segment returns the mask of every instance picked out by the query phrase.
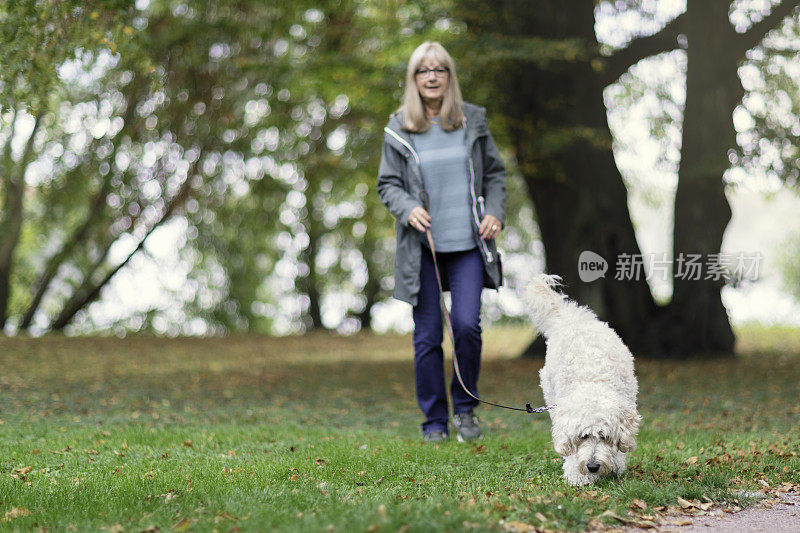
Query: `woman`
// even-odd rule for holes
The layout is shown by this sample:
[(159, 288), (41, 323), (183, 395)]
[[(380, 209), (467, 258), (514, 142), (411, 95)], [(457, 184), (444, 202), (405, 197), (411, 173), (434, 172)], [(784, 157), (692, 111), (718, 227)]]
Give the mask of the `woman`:
[[(442, 350), (443, 327), (435, 269), (426, 233), (432, 233), (437, 260), (445, 290), (450, 290), (456, 354), (464, 384), (476, 397), (481, 354), (480, 302), (483, 285), (496, 289), (502, 284), (502, 271), (494, 240), (503, 226), (506, 194), (505, 169), (488, 129), (483, 108), (462, 101), (453, 60), (438, 42), (425, 42), (414, 51), (407, 66), (404, 104), (391, 116), (385, 131), (377, 188), (380, 198), (396, 219), (397, 240), (394, 297), (413, 305), (416, 394), (425, 418), (421, 428), (426, 442), (440, 442), (448, 437), (448, 410)], [(454, 378), (451, 384), (455, 427), (460, 441), (477, 439), (482, 435), (472, 410), (479, 404), (465, 392)]]

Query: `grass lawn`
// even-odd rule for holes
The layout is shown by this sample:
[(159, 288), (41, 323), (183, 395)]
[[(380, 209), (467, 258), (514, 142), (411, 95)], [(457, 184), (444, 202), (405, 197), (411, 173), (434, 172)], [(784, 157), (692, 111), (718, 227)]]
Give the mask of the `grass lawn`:
[[(678, 505), (678, 497), (705, 508), (748, 505), (745, 493), (798, 481), (800, 466), (800, 330), (750, 328), (738, 330), (740, 355), (736, 360), (674, 363), (637, 361), (643, 422), (638, 450), (629, 457), (629, 472), (589, 488), (571, 488), (562, 481), (560, 462), (549, 441), (549, 417), (483, 407), (478, 410), (487, 436), (477, 444), (423, 445), (419, 433), (420, 414), (414, 400), (410, 337), (361, 335), (347, 338), (318, 334), (295, 338), (237, 337), (222, 339), (82, 338), (0, 339), (0, 530), (129, 531), (358, 531), (501, 530), (528, 525), (553, 530), (580, 530), (594, 525), (644, 522)], [(537, 372), (543, 361), (512, 358), (529, 341), (529, 332), (518, 328), (487, 331), (480, 392), (493, 401), (542, 405)]]

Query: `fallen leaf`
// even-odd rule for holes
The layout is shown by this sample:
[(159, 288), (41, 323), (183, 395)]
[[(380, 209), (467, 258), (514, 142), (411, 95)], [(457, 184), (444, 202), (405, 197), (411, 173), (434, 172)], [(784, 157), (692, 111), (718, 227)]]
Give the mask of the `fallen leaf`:
[(642, 500), (638, 499), (633, 499), (631, 503), (632, 507), (634, 507), (642, 510), (647, 509), (647, 503)]
[(190, 529), (191, 528), (191, 524), (187, 518), (184, 518), (178, 522), (171, 527), (171, 530), (176, 531), (186, 531)]
[(500, 525), (503, 531), (511, 532), (516, 533), (536, 533), (538, 529), (534, 526), (520, 521), (508, 521)]
[(687, 500), (680, 497), (677, 497), (678, 504), (684, 509), (687, 509), (695, 506), (693, 503)]
[(15, 507), (5, 513), (4, 516), (3, 521), (7, 521), (16, 518), (24, 516), (28, 516), (32, 514), (32, 512), (26, 508), (22, 507)]
[(598, 516), (598, 518), (605, 517), (613, 518), (614, 519), (624, 523), (626, 520), (610, 510), (607, 510)]
[(25, 475), (31, 472), (32, 468), (31, 466), (28, 466), (14, 470), (16, 472), (21, 475)]
[(687, 459), (686, 459), (685, 463), (690, 465), (694, 464), (698, 462), (698, 458), (697, 456), (693, 456)]

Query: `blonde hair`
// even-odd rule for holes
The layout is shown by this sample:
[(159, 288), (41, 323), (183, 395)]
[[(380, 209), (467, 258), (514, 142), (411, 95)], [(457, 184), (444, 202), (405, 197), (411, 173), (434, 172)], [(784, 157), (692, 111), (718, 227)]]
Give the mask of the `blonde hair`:
[(403, 130), (419, 133), (427, 131), (431, 127), (431, 122), (428, 116), (422, 99), (417, 88), (416, 79), (416, 71), (425, 59), (431, 59), (449, 70), (449, 83), (443, 97), (442, 107), (440, 113), (442, 128), (447, 131), (452, 131), (461, 127), (464, 118), (462, 107), (463, 101), (456, 74), (455, 64), (452, 58), (442, 45), (438, 42), (426, 41), (416, 48), (410, 57), (406, 74), (405, 91), (403, 105), (398, 109), (404, 111)]

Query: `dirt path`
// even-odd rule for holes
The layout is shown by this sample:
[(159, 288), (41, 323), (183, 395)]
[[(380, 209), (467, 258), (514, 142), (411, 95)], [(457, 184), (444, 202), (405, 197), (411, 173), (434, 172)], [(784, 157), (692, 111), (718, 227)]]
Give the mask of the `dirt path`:
[(747, 509), (732, 513), (718, 508), (702, 514), (688, 515), (665, 516), (652, 527), (647, 528), (635, 527), (628, 527), (618, 530), (627, 533), (652, 532), (656, 531), (666, 533), (768, 533), (800, 533), (800, 492), (772, 492), (756, 505)]

